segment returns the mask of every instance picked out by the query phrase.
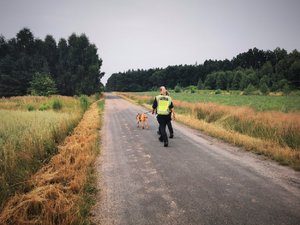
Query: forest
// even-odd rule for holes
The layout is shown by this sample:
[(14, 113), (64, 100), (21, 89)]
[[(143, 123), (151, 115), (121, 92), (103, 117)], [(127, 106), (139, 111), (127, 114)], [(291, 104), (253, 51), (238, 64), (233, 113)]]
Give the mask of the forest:
[(248, 89), (259, 90), (263, 93), (267, 93), (271, 91), (288, 91), (300, 88), (300, 53), (296, 50), (289, 53), (284, 49), (280, 48), (265, 51), (254, 48), (247, 51), (248, 52), (241, 53), (229, 60), (206, 60), (203, 64), (187, 65), (179, 65), (169, 66), (165, 68), (159, 68), (131, 70), (124, 72), (115, 73), (109, 78), (105, 87), (107, 91), (131, 91), (136, 92), (143, 91), (156, 90), (159, 86), (163, 85), (171, 89), (179, 87), (197, 86), (198, 89), (242, 90)]
[(24, 28), (18, 32), (14, 38), (6, 40), (4, 36), (0, 34), (0, 96), (5, 97), (13, 96), (34, 95), (46, 95), (57, 94), (69, 96), (86, 94), (87, 95), (93, 94), (104, 88), (100, 81), (104, 74), (101, 70), (102, 60), (98, 55), (96, 46), (90, 43), (88, 38), (85, 34), (77, 35), (74, 33), (70, 35), (68, 39), (61, 38), (57, 43), (53, 36), (47, 35), (43, 40), (34, 37), (33, 33), (28, 28)]

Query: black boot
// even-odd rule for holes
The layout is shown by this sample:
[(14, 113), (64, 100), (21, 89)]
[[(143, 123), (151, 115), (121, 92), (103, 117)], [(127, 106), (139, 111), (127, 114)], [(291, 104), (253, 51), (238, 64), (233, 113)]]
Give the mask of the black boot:
[(164, 147), (168, 147), (168, 141), (164, 141)]
[(174, 136), (174, 134), (172, 132), (169, 137), (169, 138), (173, 138)]

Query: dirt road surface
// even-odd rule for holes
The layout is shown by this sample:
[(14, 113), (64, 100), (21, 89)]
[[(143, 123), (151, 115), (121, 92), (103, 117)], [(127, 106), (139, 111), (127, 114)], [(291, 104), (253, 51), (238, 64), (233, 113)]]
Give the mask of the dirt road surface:
[(141, 129), (136, 127), (135, 119), (136, 113), (148, 111), (118, 97), (108, 94), (105, 107), (104, 124), (102, 131), (102, 152), (96, 164), (99, 177), (98, 182), (99, 191), (97, 197), (97, 202), (91, 214), (93, 224), (112, 225), (193, 225), (223, 225), (228, 224), (257, 225), (272, 224), (277, 225), (300, 224), (300, 173), (261, 157), (224, 143), (216, 139), (209, 137), (175, 122), (173, 122), (175, 138), (169, 140), (169, 147), (164, 147), (158, 140), (157, 129), (158, 125), (154, 116), (149, 114), (149, 129)]

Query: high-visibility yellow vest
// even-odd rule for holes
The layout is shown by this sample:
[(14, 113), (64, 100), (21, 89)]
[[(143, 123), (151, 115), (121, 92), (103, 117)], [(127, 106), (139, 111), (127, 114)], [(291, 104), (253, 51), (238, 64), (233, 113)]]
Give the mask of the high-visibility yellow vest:
[(157, 97), (156, 95), (157, 105), (157, 114), (160, 115), (168, 115), (170, 112), (169, 107), (171, 104), (172, 100), (170, 96), (168, 96), (158, 95)]

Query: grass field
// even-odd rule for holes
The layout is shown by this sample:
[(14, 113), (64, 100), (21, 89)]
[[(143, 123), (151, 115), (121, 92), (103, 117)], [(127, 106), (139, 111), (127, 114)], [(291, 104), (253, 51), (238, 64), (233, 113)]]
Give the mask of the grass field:
[[(223, 91), (222, 94), (215, 94), (215, 91), (197, 91), (196, 93), (192, 93), (182, 92), (179, 93), (171, 92), (171, 97), (177, 100), (191, 102), (195, 103), (201, 102), (206, 103), (210, 102), (224, 105), (235, 106), (247, 106), (252, 108), (258, 111), (278, 111), (285, 112), (296, 111), (300, 111), (300, 96), (295, 95), (285, 96), (274, 96), (244, 95), (240, 95), (239, 92), (227, 92)], [(134, 94), (144, 96), (156, 96), (159, 92), (138, 92)]]
[[(182, 122), (190, 126), (200, 130), (212, 136), (217, 137), (234, 144), (243, 147), (248, 150), (264, 155), (275, 160), (284, 165), (288, 165), (300, 171), (300, 111), (295, 109), (300, 106), (295, 107), (288, 112), (282, 112), (281, 109), (288, 107), (287, 101), (296, 103), (300, 97), (296, 95), (292, 100), (282, 101), (283, 106), (275, 108), (270, 111), (267, 110), (268, 107), (263, 108), (263, 111), (258, 111), (254, 108), (246, 105), (241, 102), (238, 107), (231, 102), (238, 102), (235, 98), (239, 99), (244, 96), (222, 96), (226, 99), (230, 98), (229, 105), (220, 103), (195, 101), (201, 94), (171, 93), (176, 111), (178, 115), (178, 121)], [(131, 99), (140, 104), (150, 108), (155, 92), (148, 92), (146, 93), (116, 93), (119, 95)], [(278, 96), (265, 96), (271, 99), (265, 104), (274, 105), (273, 102), (278, 102)], [(263, 96), (245, 96), (256, 104), (260, 104), (258, 98)], [(211, 97), (216, 101), (220, 101), (220, 95)], [(184, 101), (180, 99), (189, 99)]]
[(0, 99), (0, 210), (6, 199), (17, 191), (22, 191), (25, 187), (25, 182), (33, 173), (50, 160), (53, 155), (57, 153), (58, 149), (57, 147), (72, 130), (76, 127), (82, 116), (88, 102), (87, 97), (76, 97), (78, 98), (60, 96), (44, 97), (25, 96), (21, 97), (4, 98)]
[(59, 151), (51, 160), (27, 181), (25, 186), (26, 190), (22, 191), (9, 199), (0, 213), (0, 224), (41, 224), (45, 225), (82, 224), (89, 224), (88, 217), (89, 210), (93, 201), (93, 194), (95, 190), (93, 183), (94, 178), (93, 169), (96, 156), (99, 152), (99, 131), (101, 123), (101, 111), (102, 113), (105, 101), (101, 100), (92, 104), (84, 114), (82, 119), (72, 134), (67, 137), (58, 147)]

